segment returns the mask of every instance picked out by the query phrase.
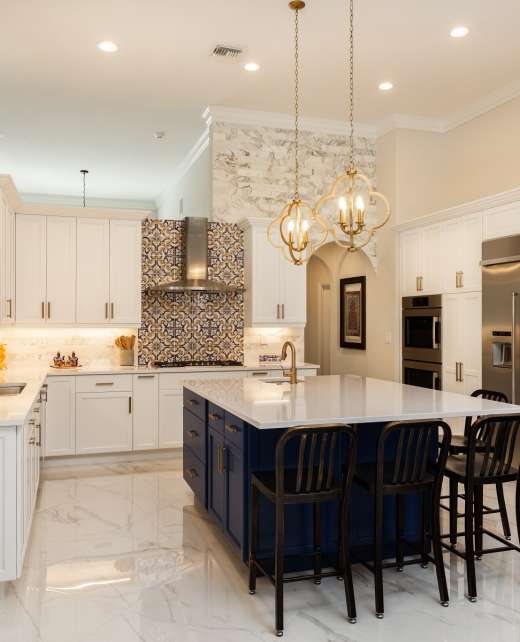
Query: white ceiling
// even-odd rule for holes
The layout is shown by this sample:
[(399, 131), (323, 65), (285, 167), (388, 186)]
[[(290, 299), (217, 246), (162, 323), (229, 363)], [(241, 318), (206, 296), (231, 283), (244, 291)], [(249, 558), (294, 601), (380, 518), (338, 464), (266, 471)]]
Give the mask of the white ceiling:
[[(0, 173), (10, 173), (22, 193), (73, 194), (81, 192), (80, 169), (89, 168), (89, 195), (106, 198), (154, 199), (174, 176), (176, 167), (203, 131), (202, 110), (209, 104), (286, 113), (292, 109), (292, 14), (283, 0), (51, 0), (2, 0), (0, 19)], [(520, 80), (520, 1), (504, 0), (494, 3), (482, 0), (356, 0), (356, 121), (374, 125), (395, 113), (443, 121), (488, 96)], [(345, 0), (309, 0), (302, 16), (302, 113), (309, 117), (341, 119), (345, 111)], [(216, 43), (248, 46), (247, 58), (260, 63), (260, 72), (246, 73), (240, 65), (221, 63), (208, 55)], [(121, 47), (117, 54), (104, 54), (95, 47), (100, 40), (113, 40)], [(460, 24), (470, 27), (469, 37), (458, 41), (449, 37), (450, 28)], [(380, 81), (393, 80), (396, 89), (385, 95), (376, 88)], [(160, 143), (153, 140), (152, 133), (164, 129), (168, 137)]]

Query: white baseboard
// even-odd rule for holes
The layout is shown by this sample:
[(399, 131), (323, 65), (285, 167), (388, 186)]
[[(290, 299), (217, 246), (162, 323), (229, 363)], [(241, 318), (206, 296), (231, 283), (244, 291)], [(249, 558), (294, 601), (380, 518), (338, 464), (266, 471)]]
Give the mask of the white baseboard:
[(42, 469), (67, 466), (96, 465), (142, 461), (171, 459), (176, 460), (182, 459), (182, 448), (175, 448), (173, 449), (165, 449), (158, 451), (146, 451), (122, 453), (112, 453), (92, 455), (79, 455), (60, 457), (43, 458), (41, 462)]

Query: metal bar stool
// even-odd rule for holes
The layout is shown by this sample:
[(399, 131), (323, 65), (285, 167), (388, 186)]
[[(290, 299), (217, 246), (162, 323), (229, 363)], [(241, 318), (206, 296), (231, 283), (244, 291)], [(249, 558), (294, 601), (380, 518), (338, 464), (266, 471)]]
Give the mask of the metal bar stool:
[[(254, 595), (258, 570), (267, 576), (275, 586), (275, 628), (277, 637), (283, 635), (283, 584), (301, 580), (314, 580), (316, 584), (321, 584), (321, 578), (340, 575), (344, 581), (348, 618), (351, 623), (356, 622), (356, 609), (349, 551), (347, 517), (357, 450), (357, 438), (353, 428), (343, 425), (310, 427), (295, 427), (290, 429), (279, 439), (276, 447), (274, 472), (254, 472), (251, 478), (250, 549), (249, 562), (249, 592)], [(289, 504), (312, 504), (314, 523), (314, 572), (296, 576), (284, 576), (284, 507)], [(331, 572), (322, 572), (322, 554), (320, 542), (321, 524), (321, 503), (336, 500), (339, 504), (339, 515), (338, 568)], [(274, 564), (275, 571), (272, 575), (257, 558), (257, 546), (259, 507), (259, 492), (275, 505), (276, 521)], [(298, 448), (297, 465), (295, 469), (286, 466), (286, 446), (295, 439), (299, 441)], [(344, 467), (339, 460), (338, 444), (342, 438), (346, 439), (346, 461)]]
[[(457, 519), (464, 517), (464, 512), (458, 513), (458, 498), (465, 500), (465, 494), (458, 492), (458, 484), (455, 478), (450, 478), (450, 486), (449, 495), (445, 495), (441, 496), (441, 500), (449, 499), (449, 506), (445, 504), (441, 503), (441, 508), (450, 512), (450, 531), (452, 535), (450, 543), (454, 548), (457, 543)], [(496, 489), (498, 504), (498, 508), (494, 508), (484, 505), (483, 510), (485, 515), (500, 513), (505, 538), (511, 540), (511, 534), (506, 504), (505, 501), (502, 483), (496, 483)], [(452, 455), (463, 454), (467, 454), (468, 450), (468, 437), (471, 427), (474, 422), (472, 417), (466, 417), (464, 435), (453, 435), (451, 442), (449, 454)], [(508, 403), (508, 399), (506, 395), (497, 391), (478, 389), (473, 392), (471, 396), (499, 402)], [(478, 435), (476, 445), (477, 452), (482, 448), (485, 441), (485, 435)]]
[[(395, 567), (401, 572), (405, 564), (420, 563), (425, 567), (429, 560), (435, 564), (441, 604), (448, 607), (449, 597), (442, 555), (439, 511), (442, 480), (452, 431), (445, 422), (438, 420), (392, 422), (384, 427), (378, 440), (376, 464), (358, 465), (354, 480), (374, 497), (374, 563), (365, 565), (375, 574), (375, 611), (378, 618), (384, 618), (383, 568)], [(410, 542), (405, 542), (403, 534), (404, 516), (404, 499), (406, 494), (421, 494), (423, 503), (422, 543), (420, 547)], [(396, 562), (383, 563), (384, 496), (393, 495), (396, 499)], [(404, 548), (405, 544), (420, 554), (419, 558), (404, 561)], [(436, 448), (439, 431), (443, 433), (440, 448)], [(427, 552), (430, 538), (434, 554), (433, 558)]]
[[(464, 485), (465, 503), (465, 531), (456, 535), (465, 537), (465, 551), (461, 552), (442, 542), (444, 546), (466, 561), (466, 566), (469, 600), (474, 603), (477, 599), (477, 593), (475, 567), (475, 557), (480, 560), (483, 555), (498, 552), (513, 550), (520, 552), (520, 548), (509, 541), (484, 527), (483, 486), (488, 485), (497, 485), (516, 481), (516, 514), (518, 534), (520, 538), (520, 482), (519, 471), (511, 465), (520, 428), (520, 415), (494, 416), (481, 419), (471, 426), (468, 436), (468, 451), (466, 455), (449, 456), (444, 473), (451, 480)], [(483, 549), (483, 534), (497, 540), (503, 546)], [(443, 537), (453, 539), (453, 531)], [(450, 530), (454, 523), (450, 519)]]

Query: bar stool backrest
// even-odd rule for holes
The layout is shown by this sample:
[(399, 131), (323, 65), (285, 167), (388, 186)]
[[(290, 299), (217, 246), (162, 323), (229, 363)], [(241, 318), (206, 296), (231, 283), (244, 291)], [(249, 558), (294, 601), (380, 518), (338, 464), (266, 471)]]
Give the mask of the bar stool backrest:
[[(432, 469), (442, 478), (451, 439), (451, 429), (446, 423), (440, 420), (415, 421), (393, 422), (384, 427), (378, 442), (377, 465), (377, 484), (389, 486), (404, 486), (420, 484), (431, 478)], [(438, 441), (439, 430), (443, 433), (438, 450), (433, 447)]]
[[(482, 399), (499, 402), (509, 403), (508, 397), (503, 393), (498, 391), (494, 391), (485, 389), (477, 389), (471, 393), (471, 397), (481, 397)], [(474, 417), (466, 417), (465, 424), (465, 429), (464, 433), (467, 438), (472, 424), (480, 419), (480, 417), (472, 418)], [(480, 440), (484, 441), (486, 437), (485, 435), (476, 437)]]
[[(482, 418), (471, 427), (468, 437), (468, 454), (467, 475), (472, 478), (477, 477), (481, 478), (506, 476), (513, 473), (513, 457), (520, 430), (520, 415), (511, 415), (509, 416), (493, 416)], [(477, 440), (482, 443), (478, 443), (478, 457), (476, 457), (477, 451)]]
[[(285, 432), (279, 440), (276, 447), (276, 489), (277, 495), (285, 495), (288, 491), (285, 486), (285, 479), (288, 466), (286, 462), (286, 447), (296, 439), (297, 457), (295, 487), (290, 490), (291, 494), (325, 493), (340, 489), (344, 492), (348, 485), (352, 483), (357, 451), (357, 437), (352, 427), (343, 425), (324, 425), (311, 427), (294, 427)], [(338, 457), (340, 448), (346, 448), (345, 474), (342, 474), (342, 467)], [(342, 479), (342, 485), (338, 488), (338, 479)], [(342, 436), (346, 441), (346, 445), (342, 440)], [(295, 466), (290, 466), (293, 471)]]

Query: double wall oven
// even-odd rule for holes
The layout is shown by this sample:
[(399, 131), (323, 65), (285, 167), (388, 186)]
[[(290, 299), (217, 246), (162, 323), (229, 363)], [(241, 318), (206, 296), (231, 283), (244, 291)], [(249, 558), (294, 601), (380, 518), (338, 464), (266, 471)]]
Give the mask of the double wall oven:
[(404, 297), (402, 301), (403, 355), (403, 383), (433, 389), (442, 389), (442, 345), (441, 338), (442, 316), (442, 295), (432, 295), (430, 296), (420, 296)]

